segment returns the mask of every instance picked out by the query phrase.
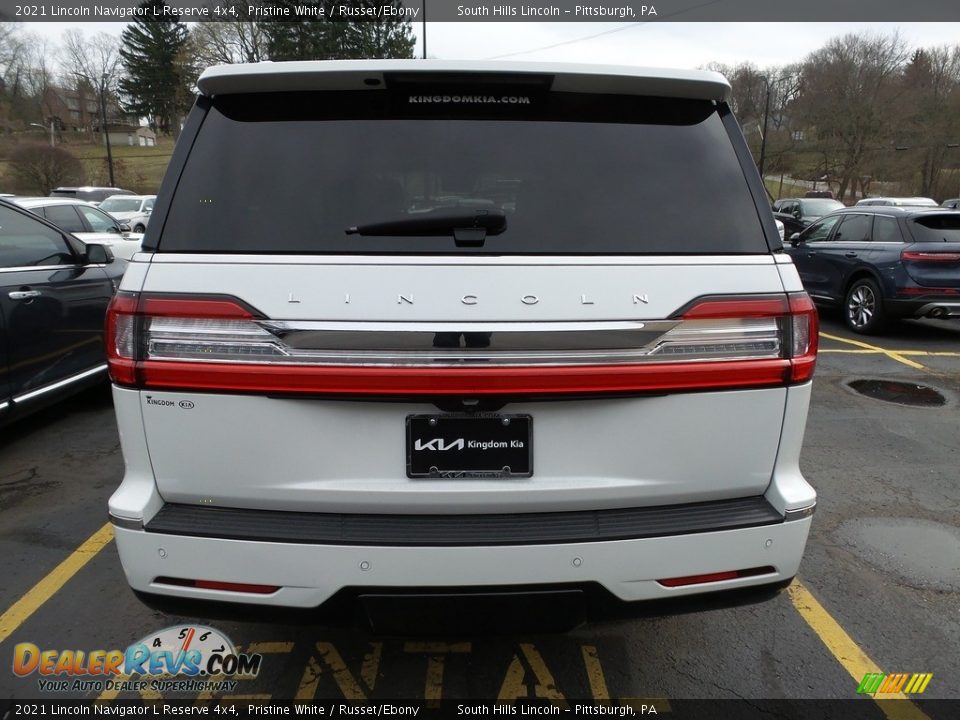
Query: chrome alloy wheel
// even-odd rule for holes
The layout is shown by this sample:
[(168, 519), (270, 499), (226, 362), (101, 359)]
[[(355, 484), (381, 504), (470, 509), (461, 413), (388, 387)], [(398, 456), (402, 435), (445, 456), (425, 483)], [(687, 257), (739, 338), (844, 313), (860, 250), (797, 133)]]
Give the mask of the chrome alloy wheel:
[(876, 298), (871, 288), (866, 285), (859, 285), (850, 295), (847, 304), (847, 314), (850, 321), (855, 327), (860, 328), (866, 327), (872, 320), (876, 311)]

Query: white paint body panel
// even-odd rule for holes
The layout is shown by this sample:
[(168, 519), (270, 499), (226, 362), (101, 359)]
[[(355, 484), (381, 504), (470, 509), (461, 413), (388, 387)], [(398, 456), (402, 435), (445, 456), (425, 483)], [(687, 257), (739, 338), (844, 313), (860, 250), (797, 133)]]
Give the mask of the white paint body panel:
[[(700, 295), (783, 292), (783, 286), (778, 267), (768, 255), (763, 263), (750, 262), (715, 264), (700, 256), (697, 263), (675, 263), (659, 257), (656, 262), (641, 262), (628, 258), (601, 265), (583, 263), (573, 258), (538, 265), (507, 259), (446, 262), (441, 259), (417, 258), (327, 264), (315, 257), (308, 262), (293, 262), (283, 257), (261, 257), (259, 263), (234, 262), (230, 255), (206, 262), (179, 255), (179, 262), (152, 262), (143, 290), (147, 292), (213, 293), (237, 296), (274, 320), (450, 321), (546, 321), (645, 320), (666, 318)], [(476, 304), (464, 305), (464, 295), (476, 296)], [(644, 295), (647, 302), (635, 301), (634, 295)]]
[[(134, 589), (155, 594), (170, 594), (189, 598), (314, 608), (344, 587), (465, 587), (597, 582), (623, 601), (660, 599), (787, 580), (797, 573), (811, 521), (807, 518), (772, 526), (660, 538), (609, 542), (489, 547), (362, 547), (250, 542), (172, 536), (115, 528), (117, 546), (128, 581)], [(281, 586), (281, 590), (269, 595), (204, 590), (155, 584), (155, 577), (173, 576)], [(759, 567), (772, 566), (774, 573), (701, 585), (670, 588), (660, 585), (656, 580), (729, 570), (734, 567)], [(160, 559), (159, 548), (164, 548), (167, 557)], [(363, 561), (369, 564), (369, 570), (360, 569)]]
[(402, 73), (406, 75), (429, 73), (479, 74), (504, 73), (552, 77), (551, 91), (628, 94), (726, 101), (731, 95), (730, 85), (722, 75), (712, 71), (615, 65), (544, 62), (436, 60), (341, 60), (337, 61), (304, 61), (222, 65), (210, 67), (203, 72), (197, 83), (202, 94), (210, 96), (239, 93), (266, 92), (361, 90), (374, 92), (383, 90), (385, 73)]
[[(810, 507), (817, 497), (799, 471), (798, 458), (809, 398), (809, 383), (800, 387), (670, 394), (665, 396), (509, 403), (502, 412), (533, 415), (534, 476), (530, 478), (447, 480), (406, 478), (404, 420), (409, 413), (440, 412), (431, 404), (288, 398), (190, 392), (149, 392), (115, 388), (127, 474), (109, 505), (114, 517), (148, 522), (165, 502), (275, 510), (359, 513), (490, 513), (571, 511), (684, 503), (762, 495), (780, 512)], [(780, 292), (796, 283), (794, 267), (770, 256), (742, 258), (475, 258), (343, 258), (139, 255), (124, 278), (123, 289), (170, 293), (221, 293), (238, 297), (275, 320), (364, 320), (384, 323), (456, 321), (596, 321), (662, 319), (700, 295)], [(167, 536), (117, 527), (117, 543), (129, 582), (140, 591), (189, 597), (296, 606), (315, 606), (346, 586), (466, 586), (597, 581), (625, 601), (665, 597), (788, 579), (797, 571), (810, 523), (809, 518), (768, 527), (640, 540), (518, 547), (416, 548), (302, 545)], [(158, 575), (280, 585), (283, 589), (269, 597), (155, 585)], [(777, 572), (703, 587), (665, 588), (655, 579), (769, 565)], [(146, 395), (175, 401), (172, 407), (146, 404)], [(467, 292), (480, 298), (476, 306), (460, 302)], [(525, 293), (539, 296), (535, 306), (520, 301)], [(413, 295), (414, 304), (397, 300), (400, 294)], [(193, 409), (180, 409), (179, 400), (191, 400)], [(370, 572), (358, 570), (362, 560), (372, 563)], [(634, 303), (633, 294), (645, 295), (647, 303)]]
[[(754, 496), (766, 491), (776, 457), (786, 389), (680, 394), (658, 397), (508, 404), (503, 411), (533, 416), (534, 475), (530, 478), (480, 479), (410, 479), (406, 477), (405, 418), (410, 413), (440, 413), (432, 404), (313, 400), (188, 393), (142, 392), (140, 400), (154, 470), (160, 493), (167, 502), (310, 512), (383, 513), (453, 513), (540, 512), (671, 504)], [(172, 406), (147, 405), (145, 397), (172, 401)], [(184, 399), (195, 403), (189, 411), (178, 406)]]

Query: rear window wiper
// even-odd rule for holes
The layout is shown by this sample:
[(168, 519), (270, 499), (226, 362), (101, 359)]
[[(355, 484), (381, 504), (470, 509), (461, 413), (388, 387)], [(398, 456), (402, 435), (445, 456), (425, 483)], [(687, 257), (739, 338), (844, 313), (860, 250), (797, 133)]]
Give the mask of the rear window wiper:
[(346, 234), (355, 234), (363, 236), (421, 236), (436, 237), (453, 236), (457, 246), (482, 246), (486, 237), (498, 235), (504, 232), (507, 226), (506, 216), (503, 211), (494, 209), (486, 209), (467, 212), (452, 213), (448, 211), (426, 213), (388, 221), (354, 226), (346, 229)]

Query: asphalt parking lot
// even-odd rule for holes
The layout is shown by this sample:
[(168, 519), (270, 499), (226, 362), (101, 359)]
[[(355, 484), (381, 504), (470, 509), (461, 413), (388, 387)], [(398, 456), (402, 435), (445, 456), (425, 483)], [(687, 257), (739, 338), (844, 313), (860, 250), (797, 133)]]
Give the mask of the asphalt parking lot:
[[(706, 600), (675, 614), (639, 610), (598, 619), (564, 634), (426, 637), (379, 636), (360, 628), (286, 618), (277, 610), (272, 622), (211, 621), (246, 650), (264, 653), (263, 671), (233, 694), (277, 698), (595, 698), (853, 698), (865, 672), (933, 673), (925, 693), (910, 703), (876, 706), (876, 717), (933, 717), (924, 700), (960, 697), (960, 380), (960, 323), (909, 322), (883, 338), (856, 338), (829, 312), (822, 319), (821, 350), (802, 459), (803, 471), (819, 491), (819, 505), (798, 582), (766, 602), (727, 607)], [(113, 649), (182, 621), (146, 609), (129, 592), (105, 523), (106, 501), (122, 477), (123, 463), (108, 389), (93, 390), (0, 432), (0, 667), (8, 668), (15, 643), (32, 642), (43, 648)], [(911, 407), (862, 396), (846, 384), (859, 378), (929, 385), (944, 396), (940, 407)], [(22, 679), (0, 669), (0, 698), (38, 698), (37, 676)], [(95, 692), (61, 696), (97, 697)]]

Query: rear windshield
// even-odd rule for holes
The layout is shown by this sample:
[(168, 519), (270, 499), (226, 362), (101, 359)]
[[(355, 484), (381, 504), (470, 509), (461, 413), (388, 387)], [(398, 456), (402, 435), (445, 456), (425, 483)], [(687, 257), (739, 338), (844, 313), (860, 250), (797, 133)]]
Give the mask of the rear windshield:
[[(392, 254), (684, 254), (769, 252), (755, 205), (727, 132), (713, 102), (702, 101), (540, 92), (487, 93), (468, 97), (382, 90), (376, 91), (221, 96), (213, 101), (188, 157), (157, 246), (165, 252)], [(454, 217), (461, 226), (482, 214), (502, 216), (506, 224), (468, 247), (458, 246), (451, 232), (423, 230), (432, 219)], [(390, 222), (386, 235), (348, 234), (348, 228)]]
[(823, 216), (837, 209), (844, 207), (843, 203), (839, 201), (830, 199), (805, 199), (800, 201), (806, 215), (815, 216)]
[(108, 212), (139, 212), (141, 200), (137, 199), (115, 198), (111, 197), (103, 201), (100, 206), (104, 210)]
[(912, 223), (912, 234), (917, 242), (960, 242), (960, 212), (953, 212), (940, 215), (932, 215), (914, 219)]

